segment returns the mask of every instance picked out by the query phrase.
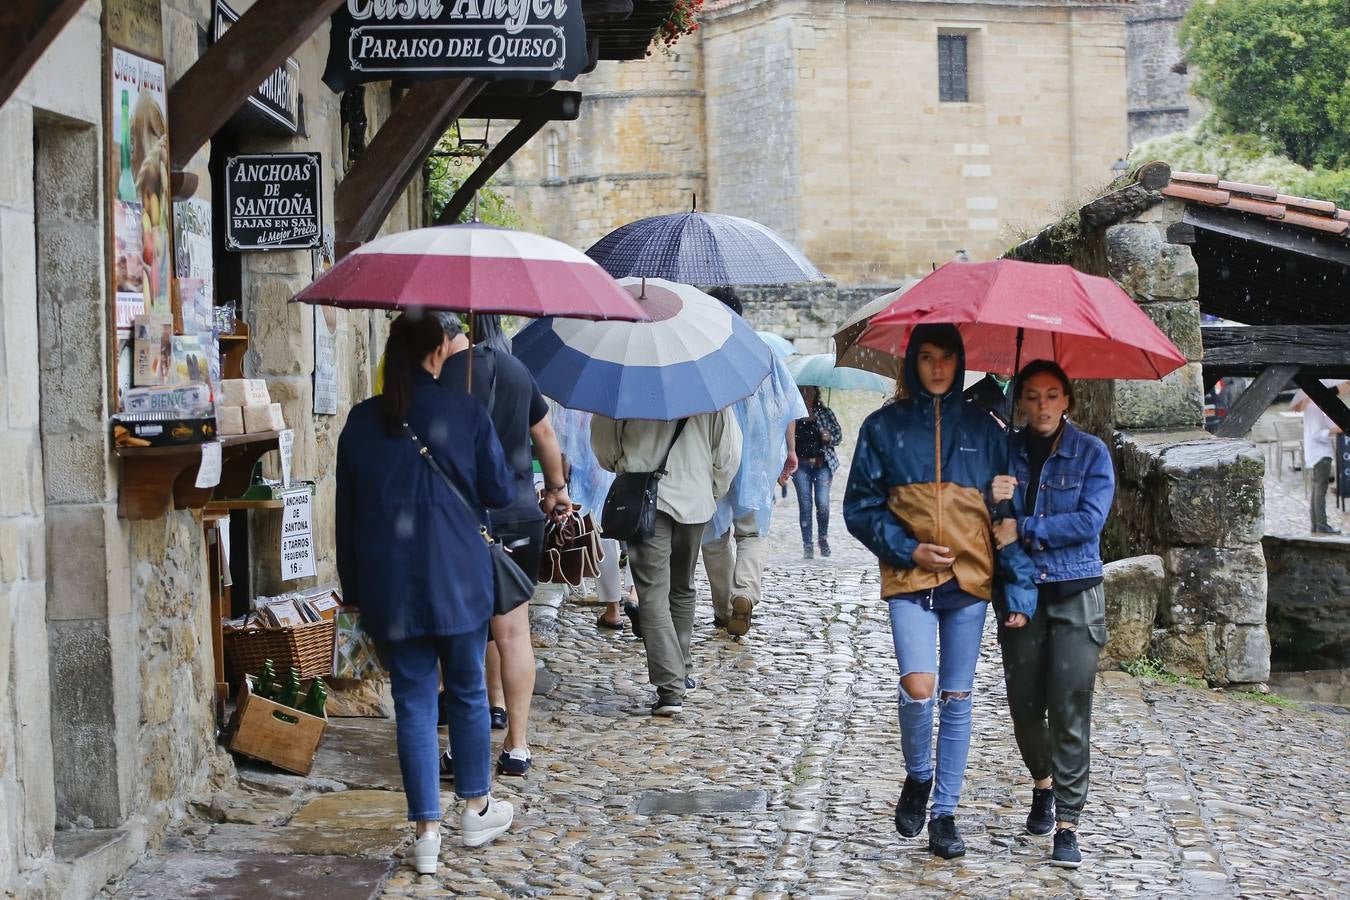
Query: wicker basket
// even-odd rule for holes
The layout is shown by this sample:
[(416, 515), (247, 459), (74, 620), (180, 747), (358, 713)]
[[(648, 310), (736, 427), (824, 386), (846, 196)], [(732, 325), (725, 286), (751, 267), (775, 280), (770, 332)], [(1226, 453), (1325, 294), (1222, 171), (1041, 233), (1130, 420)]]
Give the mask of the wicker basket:
[(232, 681), (242, 680), (243, 674), (259, 674), (265, 660), (272, 659), (277, 674), (284, 674), (292, 668), (298, 669), (302, 677), (326, 676), (332, 673), (335, 632), (335, 622), (331, 619), (291, 627), (261, 628), (224, 632), (223, 638)]

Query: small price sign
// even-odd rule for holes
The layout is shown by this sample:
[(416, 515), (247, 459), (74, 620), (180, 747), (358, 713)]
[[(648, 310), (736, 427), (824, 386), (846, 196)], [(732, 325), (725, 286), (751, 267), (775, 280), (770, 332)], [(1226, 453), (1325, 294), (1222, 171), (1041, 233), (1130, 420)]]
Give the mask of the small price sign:
[(312, 533), (311, 498), (309, 491), (305, 489), (282, 494), (283, 503), (280, 554), (282, 580), (292, 580), (316, 576), (315, 557)]

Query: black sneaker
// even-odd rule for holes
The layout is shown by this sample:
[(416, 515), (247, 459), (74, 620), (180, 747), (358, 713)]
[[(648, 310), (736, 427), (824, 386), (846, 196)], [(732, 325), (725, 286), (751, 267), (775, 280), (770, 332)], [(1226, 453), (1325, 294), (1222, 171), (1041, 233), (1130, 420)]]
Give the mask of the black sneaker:
[(677, 699), (667, 700), (659, 699), (651, 705), (650, 711), (652, 716), (671, 717), (676, 716), (682, 712), (682, 701)]
[(523, 776), (531, 769), (532, 761), (528, 749), (517, 748), (509, 751), (504, 749), (498, 757), (496, 770), (498, 775), (514, 776), (519, 777)]
[(947, 859), (952, 859), (965, 855), (966, 847), (960, 835), (953, 815), (941, 815), (933, 818), (928, 822), (929, 840), (929, 849), (932, 854)]
[(501, 730), (507, 728), (508, 721), (506, 709), (499, 707), (490, 707), (490, 725), (492, 730)]
[(1053, 788), (1033, 788), (1032, 805), (1026, 819), (1026, 832), (1035, 836), (1047, 836), (1054, 830), (1055, 822), (1055, 808)]
[(452, 755), (450, 750), (446, 750), (440, 755), (439, 762), (440, 779), (443, 781), (454, 781), (455, 776)]
[(917, 781), (911, 777), (907, 776), (895, 810), (895, 825), (899, 834), (906, 837), (915, 837), (922, 831), (926, 817), (926, 808), (933, 784), (932, 778), (924, 782)]
[(622, 605), (622, 609), (630, 622), (630, 627), (634, 637), (642, 638), (642, 632), (640, 620), (640, 606), (625, 600)]
[(1054, 835), (1054, 843), (1051, 861), (1051, 865), (1067, 868), (1077, 868), (1081, 865), (1082, 857), (1079, 849), (1075, 831), (1067, 829), (1057, 829)]
[(697, 681), (691, 676), (686, 676), (684, 680), (684, 685), (687, 691), (691, 691), (697, 688)]
[(827, 539), (822, 535), (819, 540), (819, 553), (822, 558), (828, 558), (831, 554), (830, 546)]

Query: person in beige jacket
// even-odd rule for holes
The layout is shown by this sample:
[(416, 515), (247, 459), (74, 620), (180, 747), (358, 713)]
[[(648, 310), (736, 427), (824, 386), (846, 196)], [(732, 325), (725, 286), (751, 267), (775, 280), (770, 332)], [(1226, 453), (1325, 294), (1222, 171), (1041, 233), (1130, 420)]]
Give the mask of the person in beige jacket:
[[(717, 500), (727, 492), (741, 460), (742, 434), (731, 408), (691, 417), (670, 452), (665, 475), (659, 483), (655, 532), (649, 540), (629, 545), (630, 570), (641, 602), (643, 637), (646, 647), (650, 680), (658, 694), (651, 710), (653, 715), (671, 716), (681, 713), (685, 692), (696, 685), (690, 674), (692, 663), (690, 646), (696, 599), (694, 579), (704, 528), (714, 513)], [(677, 423), (635, 419), (615, 420), (595, 414), (591, 426), (592, 446), (600, 466), (617, 474), (656, 471), (676, 432)]]

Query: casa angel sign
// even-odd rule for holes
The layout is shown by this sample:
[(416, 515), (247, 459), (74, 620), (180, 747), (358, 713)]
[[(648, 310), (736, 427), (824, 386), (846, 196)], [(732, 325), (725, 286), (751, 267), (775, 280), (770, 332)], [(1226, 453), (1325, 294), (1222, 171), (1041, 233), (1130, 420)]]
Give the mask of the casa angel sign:
[(329, 57), (324, 76), (326, 85), (338, 92), (358, 83), (378, 80), (471, 77), (489, 80), (529, 79), (543, 81), (569, 80), (580, 74), (588, 60), (580, 0), (347, 0), (333, 15)]

